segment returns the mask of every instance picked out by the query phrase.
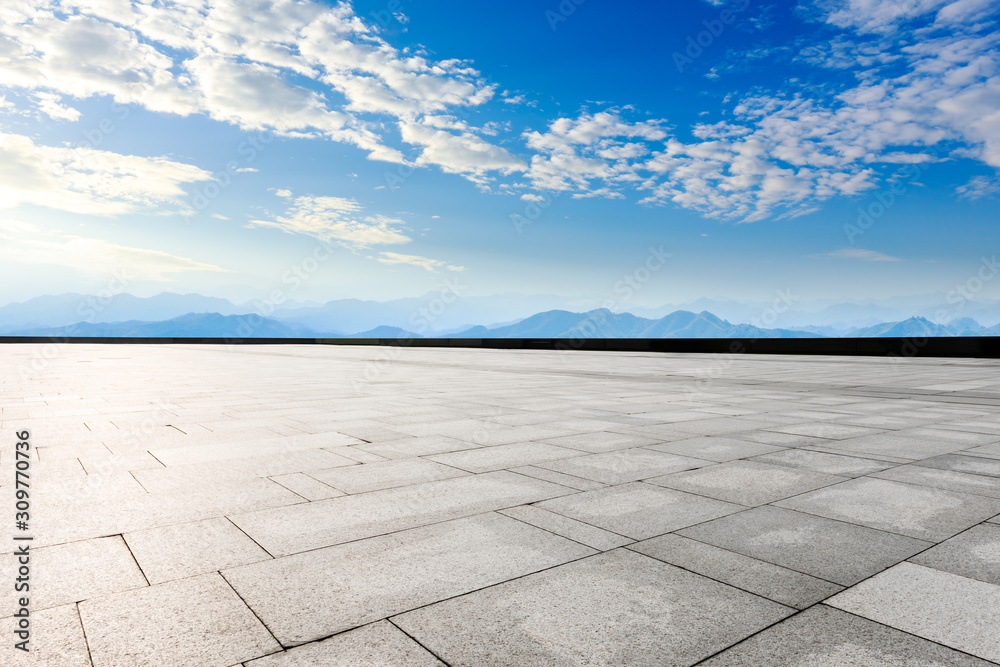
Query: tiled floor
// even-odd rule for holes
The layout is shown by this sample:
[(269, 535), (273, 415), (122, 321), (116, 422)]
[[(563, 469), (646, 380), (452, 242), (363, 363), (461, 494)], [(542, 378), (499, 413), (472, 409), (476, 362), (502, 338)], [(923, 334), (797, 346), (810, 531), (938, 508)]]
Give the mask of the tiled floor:
[[(326, 665), (1000, 665), (1000, 361), (379, 348), (358, 346), (10, 345), (0, 348), (0, 513), (13, 523), (16, 431), (30, 430), (30, 531), (10, 529), (0, 541), (0, 665), (325, 667)], [(31, 536), (30, 654), (15, 649), (14, 534)]]

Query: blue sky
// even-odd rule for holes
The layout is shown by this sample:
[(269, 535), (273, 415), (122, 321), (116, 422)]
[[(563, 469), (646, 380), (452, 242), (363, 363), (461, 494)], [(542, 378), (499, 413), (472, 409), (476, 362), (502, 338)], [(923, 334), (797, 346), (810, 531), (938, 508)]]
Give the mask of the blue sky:
[[(582, 303), (653, 307), (703, 297), (761, 301), (790, 288), (798, 299), (857, 299), (940, 292), (965, 284), (1000, 247), (1000, 36), (996, 3), (989, 0), (800, 0), (796, 2), (693, 0), (671, 3), (517, 0), (500, 3), (360, 1), (352, 3), (292, 2), (74, 0), (13, 2), (0, 10), (0, 302), (70, 291), (97, 292), (112, 283), (140, 296), (175, 290), (250, 299), (280, 290), (282, 298), (322, 301), (350, 297), (384, 300), (426, 294), (452, 283), (465, 294), (558, 294)], [(1000, 281), (985, 280), (975, 296), (1000, 297)], [(619, 281), (636, 274), (643, 280), (625, 297)], [(646, 275), (650, 254), (670, 257)]]

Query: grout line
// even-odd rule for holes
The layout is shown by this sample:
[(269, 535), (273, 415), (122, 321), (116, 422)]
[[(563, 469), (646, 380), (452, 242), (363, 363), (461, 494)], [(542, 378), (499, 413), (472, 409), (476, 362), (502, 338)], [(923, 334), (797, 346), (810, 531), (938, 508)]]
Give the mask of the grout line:
[(272, 631), (256, 612), (246, 601), (226, 578), (220, 569), (216, 572), (230, 588), (246, 607), (255, 617), (258, 621), (272, 637), (277, 645), (284, 650), (285, 648), (283, 644), (279, 641)]
[(80, 610), (80, 602), (76, 602), (75, 606), (83, 635), (88, 655), (88, 659), (92, 667), (94, 664), (93, 656), (86, 630), (82, 618), (82, 614)]
[(278, 558), (266, 549), (238, 525), (233, 522), (231, 518), (227, 514), (222, 517), (228, 521), (249, 539), (260, 548), (269, 556), (273, 559)]
[(387, 617), (385, 620), (421, 647), (440, 661), (445, 667), (450, 667), (450, 663), (444, 659), (444, 657), (435, 652), (429, 647), (398, 625), (391, 617)]
[(119, 533), (118, 535), (128, 550), (136, 565), (143, 577), (146, 582), (147, 587), (152, 586), (152, 585), (135, 555), (131, 547), (128, 542), (125, 538), (123, 533)]

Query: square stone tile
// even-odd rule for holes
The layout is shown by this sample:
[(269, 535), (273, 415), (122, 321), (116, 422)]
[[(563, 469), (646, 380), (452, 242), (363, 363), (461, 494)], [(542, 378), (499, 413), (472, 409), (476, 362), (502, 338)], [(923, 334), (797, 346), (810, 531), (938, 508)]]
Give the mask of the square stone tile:
[(567, 457), (580, 456), (578, 451), (540, 442), (525, 442), (514, 444), (499, 445), (429, 456), (430, 460), (469, 472), (478, 473), (494, 471), (512, 467), (539, 463)]
[(270, 477), (270, 479), (307, 500), (321, 500), (340, 496), (344, 493), (304, 473), (289, 473)]
[(789, 608), (631, 551), (615, 550), (406, 613), (393, 619), (396, 624), (451, 665), (631, 665), (684, 666), (692, 664), (790, 614)]
[(189, 522), (236, 512), (245, 512), (306, 502), (302, 498), (268, 479), (217, 480), (215, 484), (187, 487), (184, 492), (143, 493), (122, 498), (85, 498), (57, 507), (46, 506), (41, 500), (36, 505), (35, 529), (35, 545), (42, 546), (80, 540), (112, 534), (131, 532), (166, 525)]
[(960, 575), (1000, 586), (1000, 525), (985, 523), (973, 527), (909, 559), (913, 563)]
[(270, 555), (223, 516), (211, 519), (150, 529), (125, 534), (124, 538), (150, 583), (155, 584), (196, 575), (217, 571), (224, 568), (270, 559)]
[(766, 430), (797, 435), (802, 435), (837, 440), (852, 438), (879, 433), (881, 429), (874, 428), (822, 422), (807, 422), (807, 423), (770, 427)]
[(943, 540), (1000, 512), (1000, 500), (939, 489), (873, 478), (857, 478), (846, 482), (775, 503), (779, 506), (931, 541)]
[(428, 436), (407, 438), (399, 440), (389, 441), (360, 445), (359, 448), (387, 459), (397, 459), (433, 455), (478, 448), (478, 444), (444, 436)]
[(707, 436), (751, 430), (759, 428), (762, 423), (758, 420), (753, 420), (736, 417), (719, 417), (695, 420), (687, 420), (671, 425), (672, 430)]
[[(147, 582), (121, 537), (117, 535), (40, 548), (29, 546), (31, 572), (30, 609), (34, 611), (59, 606), (130, 589), (146, 587)], [(14, 582), (19, 564), (15, 555), (0, 556), (0, 571), (5, 581)], [(18, 598), (11, 583), (10, 594), (0, 598), (0, 617), (10, 616), (15, 612)], [(17, 547), (8, 537), (2, 550), (14, 553)]]
[(618, 484), (634, 481), (668, 473), (692, 469), (711, 464), (705, 460), (676, 455), (644, 448), (633, 448), (596, 454), (592, 454), (538, 464), (536, 466), (607, 484)]
[(577, 494), (538, 503), (538, 507), (635, 539), (645, 539), (742, 510), (741, 506), (640, 482), (636, 482)]
[(416, 458), (391, 460), (353, 466), (309, 471), (310, 476), (332, 487), (349, 494), (361, 493), (462, 476), (468, 474), (464, 471), (432, 461)]
[(828, 439), (818, 437), (787, 433), (776, 432), (771, 430), (756, 430), (752, 431), (739, 432), (728, 435), (735, 439), (780, 447), (800, 447), (825, 443), (829, 443)]
[(846, 478), (804, 470), (749, 461), (734, 461), (727, 463), (717, 464), (691, 471), (670, 474), (646, 480), (647, 482), (747, 506), (761, 505), (840, 482)]
[(876, 478), (926, 486), (994, 498), (1000, 498), (1000, 478), (966, 473), (943, 469), (926, 467), (916, 464), (899, 466), (872, 474)]
[(21, 667), (92, 667), (91, 660), (76, 604), (69, 604), (51, 608), (35, 610), (29, 606), (30, 632), (27, 653), (14, 646), (23, 639), (14, 634), (14, 617), (0, 619), (0, 623), (6, 629), (4, 641), (0, 643), (0, 664)]
[(634, 541), (622, 536), (531, 505), (523, 505), (503, 510), (498, 513), (508, 516), (598, 550), (605, 551), (632, 543)]
[(786, 605), (801, 609), (805, 608), (842, 590), (842, 586), (760, 560), (674, 534), (668, 534), (630, 545), (630, 549)]
[(569, 488), (504, 471), (473, 475), (342, 497), (268, 510), (230, 515), (231, 520), (273, 556), (285, 555), (384, 534), (419, 526), (561, 496), (571, 492)]
[(826, 603), (843, 610), (994, 662), (1000, 661), (1000, 634), (994, 631), (1000, 624), (1000, 586), (909, 563), (900, 564), (833, 597)]
[(509, 471), (558, 484), (565, 486), (572, 489), (586, 491), (601, 488), (607, 485), (602, 483), (535, 466), (518, 466), (520, 467), (510, 468)]
[(789, 449), (754, 457), (748, 460), (758, 462), (812, 470), (818, 472), (845, 477), (854, 477), (866, 475), (887, 469), (896, 465), (892, 463), (857, 457), (800, 449)]
[(680, 535), (752, 557), (845, 586), (850, 586), (927, 548), (928, 542), (772, 506), (762, 506), (679, 531)]
[(966, 449), (960, 452), (962, 455), (988, 458), (1000, 458), (1000, 443), (995, 443), (977, 446)]
[(704, 667), (821, 667), (987, 667), (992, 664), (929, 641), (824, 605), (818, 605), (777, 624), (700, 664)]
[(662, 441), (653, 436), (636, 435), (614, 432), (591, 432), (547, 438), (541, 441), (552, 445), (593, 453), (599, 453), (634, 447), (640, 447), (657, 444)]
[(894, 434), (901, 437), (914, 437), (924, 439), (949, 441), (961, 444), (965, 447), (974, 447), (978, 445), (987, 445), (991, 443), (997, 443), (1000, 439), (1000, 435), (979, 433), (928, 426), (903, 429)]
[(393, 665), (419, 667), (442, 667), (442, 663), (429, 652), (388, 621), (380, 621), (316, 642), (298, 646), (286, 651), (247, 662), (245, 667), (385, 667)]
[(827, 444), (826, 447), (843, 451), (847, 453), (879, 455), (915, 461), (953, 452), (965, 448), (963, 444), (948, 440), (919, 438), (912, 436), (900, 436), (894, 433), (883, 433), (839, 440)]
[(185, 579), (133, 591), (106, 596), (81, 603), (79, 608), (94, 667), (118, 667), (123, 665), (167, 667), (225, 667), (279, 650), (279, 645), (257, 618), (219, 574), (215, 573)]
[(956, 454), (949, 454), (924, 460), (917, 462), (917, 465), (992, 477), (1000, 477), (1000, 460), (992, 458), (979, 457)]
[(782, 448), (728, 437), (699, 437), (691, 439), (651, 446), (650, 449), (719, 462), (723, 462), (775, 452), (782, 451)]
[(224, 571), (224, 576), (285, 647), (301, 644), (418, 607), (595, 553), (592, 549), (505, 516), (489, 513), (326, 548)]

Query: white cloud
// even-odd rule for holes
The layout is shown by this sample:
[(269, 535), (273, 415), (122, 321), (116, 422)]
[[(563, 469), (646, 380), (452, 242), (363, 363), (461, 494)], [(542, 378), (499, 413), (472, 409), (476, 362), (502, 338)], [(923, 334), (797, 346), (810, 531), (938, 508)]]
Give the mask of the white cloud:
[(846, 248), (815, 256), (817, 257), (831, 257), (845, 259), (855, 259), (873, 262), (890, 262), (903, 261), (898, 258), (890, 256), (871, 250), (856, 248)]
[(196, 167), (172, 161), (164, 157), (152, 158), (125, 155), (83, 147), (75, 149), (37, 145), (27, 136), (0, 133), (0, 208), (13, 208), (23, 203), (82, 214), (111, 216), (140, 212), (164, 212), (184, 210), (184, 185), (210, 179), (209, 173)]
[[(331, 6), (307, 0), (230, 0), (153, 3), (142, 0), (63, 0), (43, 3), (5, 5), (0, 23), (0, 86), (79, 98), (110, 94), (117, 102), (139, 104), (150, 110), (185, 115), (201, 112), (216, 120), (248, 129), (269, 129), (291, 136), (323, 137), (362, 148), (371, 159), (407, 164), (401, 147), (387, 146), (385, 117), (409, 124), (431, 116), (447, 116), (448, 110), (479, 106), (492, 98), (495, 90), (468, 63), (458, 60), (433, 61), (390, 46), (344, 3)], [(48, 101), (37, 97), (42, 112), (68, 115)], [(480, 180), (489, 167), (477, 171), (455, 170)], [(485, 152), (483, 145), (461, 138), (474, 150)], [(494, 159), (506, 151), (497, 147)]]
[(9, 262), (66, 267), (90, 274), (124, 273), (129, 279), (166, 281), (174, 274), (190, 272), (228, 272), (215, 265), (200, 262), (161, 251), (120, 245), (103, 239), (82, 237), (26, 223), (0, 219), (0, 258)]
[(405, 264), (419, 267), (432, 272), (442, 269), (459, 272), (466, 269), (460, 266), (451, 265), (444, 261), (431, 259), (422, 256), (401, 254), (393, 252), (381, 252), (373, 258), (380, 263), (393, 265), (396, 264)]
[(38, 109), (44, 114), (55, 120), (74, 121), (78, 120), (81, 114), (77, 109), (63, 105), (60, 96), (52, 93), (36, 92), (33, 96), (37, 104)]
[(984, 176), (977, 176), (972, 178), (965, 184), (957, 188), (956, 191), (961, 197), (972, 200), (984, 198), (991, 198), (1000, 194), (1000, 181), (996, 177), (992, 178)]
[(434, 129), (418, 123), (402, 123), (400, 127), (402, 138), (408, 143), (422, 146), (423, 150), (415, 162), (421, 165), (436, 165), (448, 173), (463, 174), (471, 180), (481, 183), (486, 181), (488, 172), (496, 171), (505, 174), (524, 170), (527, 166), (525, 162), (502, 148), (488, 142), (477, 136), (467, 132), (456, 134), (443, 130)]
[(388, 244), (404, 244), (413, 240), (398, 230), (406, 224), (401, 220), (379, 215), (362, 216), (363, 207), (356, 200), (329, 196), (301, 196), (294, 199), (286, 213), (271, 220), (251, 220), (250, 226), (272, 227), (291, 234), (304, 234), (329, 242), (337, 242), (347, 247), (354, 248)]
[(821, 2), (815, 2), (817, 10), (822, 14), (825, 21), (841, 28), (852, 28), (864, 33), (883, 33), (893, 31), (900, 24), (938, 10), (945, 5), (950, 4), (948, 0), (824, 0)]

